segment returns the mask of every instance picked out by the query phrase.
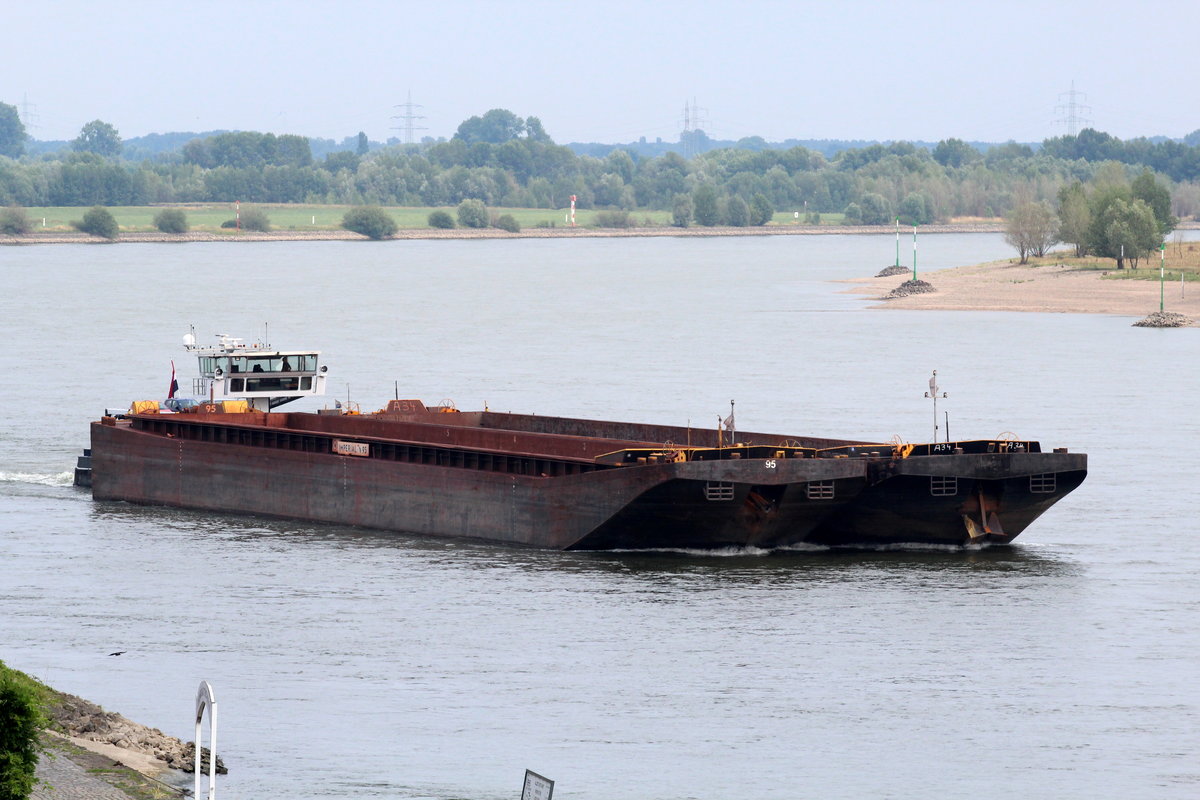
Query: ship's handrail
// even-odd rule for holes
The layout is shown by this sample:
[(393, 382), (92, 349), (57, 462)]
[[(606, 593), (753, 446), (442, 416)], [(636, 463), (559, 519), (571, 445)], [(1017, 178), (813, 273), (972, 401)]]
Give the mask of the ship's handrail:
[(667, 446), (656, 448), (626, 448), (597, 456), (596, 461), (607, 464), (625, 466), (681, 461), (710, 461), (715, 460), (813, 458), (817, 451), (813, 448), (788, 446), (754, 445), (739, 444), (734, 446), (720, 448)]
[(906, 458), (942, 455), (1004, 453), (1041, 453), (1040, 441), (1032, 440), (983, 439), (946, 442), (897, 445), (889, 444), (843, 446), (818, 450), (816, 456), (821, 458), (858, 457), (871, 454), (884, 455), (896, 458)]

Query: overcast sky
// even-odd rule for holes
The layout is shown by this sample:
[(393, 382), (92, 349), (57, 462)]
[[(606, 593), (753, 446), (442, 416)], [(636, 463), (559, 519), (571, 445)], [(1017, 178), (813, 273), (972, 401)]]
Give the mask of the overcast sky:
[(1055, 1), (991, 3), (905, 2), (626, 2), (622, 0), (366, 2), (362, 1), (123, 2), (119, 0), (9, 4), (4, 13), (0, 101), (30, 110), (31, 134), (38, 139), (74, 139), (83, 124), (97, 118), (113, 124), (125, 139), (155, 132), (237, 129), (341, 139), (364, 130), (372, 140), (401, 137), (398, 107), (410, 90), (423, 135), (451, 137), (461, 120), (497, 107), (540, 119), (555, 141), (679, 140), (685, 102), (696, 101), (712, 138), (929, 140), (1036, 141), (1066, 132), (1066, 93), (1074, 82), (1085, 123), (1124, 139), (1145, 135), (1182, 136), (1200, 127), (1196, 83), (1200, 76), (1200, 2)]

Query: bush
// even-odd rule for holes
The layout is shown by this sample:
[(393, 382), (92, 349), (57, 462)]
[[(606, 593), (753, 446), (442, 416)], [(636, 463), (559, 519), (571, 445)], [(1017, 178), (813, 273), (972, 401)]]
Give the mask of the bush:
[(94, 206), (85, 213), (82, 220), (69, 223), (79, 231), (111, 240), (117, 239), (119, 234), (119, 226), (110, 212), (102, 206)]
[(725, 203), (725, 209), (724, 218), (727, 225), (734, 227), (744, 227), (750, 224), (751, 218), (751, 212), (747, 203), (740, 196), (734, 195), (727, 199)]
[(165, 233), (170, 233), (179, 234), (186, 233), (189, 229), (189, 225), (184, 211), (180, 209), (163, 209), (156, 213), (153, 219), (153, 223), (158, 230)]
[(342, 223), (343, 228), (368, 237), (373, 240), (381, 240), (392, 236), (396, 231), (398, 227), (394, 219), (379, 207), (373, 206), (365, 206), (350, 209), (345, 213)]
[(430, 213), (428, 217), (428, 223), (431, 228), (444, 229), (451, 229), (455, 228), (455, 223), (453, 217), (446, 211), (438, 210)]
[(512, 233), (519, 233), (521, 229), (519, 224), (515, 218), (510, 214), (503, 214), (495, 220), (494, 227)]
[(607, 210), (597, 212), (594, 216), (593, 220), (596, 227), (607, 228), (628, 228), (633, 226), (633, 221), (630, 217), (629, 212), (624, 210)]
[(238, 221), (235, 219), (224, 220), (220, 225), (220, 228), (225, 229), (233, 229), (238, 227)]
[(482, 201), (477, 199), (464, 199), (457, 208), (458, 221), (461, 226), (473, 228), (486, 228), (489, 223), (488, 215), (486, 207)]
[(911, 225), (927, 224), (933, 221), (924, 194), (914, 192), (907, 195), (900, 205), (898, 216), (902, 224)]
[(264, 211), (254, 208), (241, 212), (240, 217), (242, 230), (261, 232), (268, 232), (271, 228), (269, 217)]
[(39, 734), (46, 722), (43, 710), (45, 696), (43, 688), (37, 683), (21, 673), (7, 668), (0, 661), (0, 800), (23, 800), (31, 795), (36, 781), (35, 773), (40, 750)]
[(893, 220), (891, 204), (885, 197), (877, 193), (867, 193), (862, 196), (860, 205), (861, 211), (861, 223), (865, 225), (885, 225)]
[(694, 207), (690, 196), (686, 194), (679, 194), (674, 197), (672, 209), (672, 225), (676, 227), (685, 228), (689, 226), (693, 216)]
[(23, 208), (14, 205), (0, 210), (0, 233), (12, 235), (21, 235), (29, 233), (32, 229), (32, 224)]
[(857, 203), (851, 202), (845, 208), (843, 214), (843, 224), (848, 225), (857, 225), (862, 224), (862, 209)]
[(750, 221), (752, 225), (759, 226), (765, 225), (773, 220), (774, 214), (774, 208), (769, 199), (763, 193), (756, 193), (753, 197), (750, 203)]

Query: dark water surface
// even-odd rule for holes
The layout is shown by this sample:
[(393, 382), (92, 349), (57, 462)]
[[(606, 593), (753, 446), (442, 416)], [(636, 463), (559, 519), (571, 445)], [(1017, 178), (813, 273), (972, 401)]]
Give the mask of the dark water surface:
[[(190, 739), (196, 684), (209, 679), (220, 703), (219, 746), (232, 771), (219, 788), (222, 798), (515, 798), (526, 766), (557, 780), (556, 797), (597, 800), (841, 797), (1195, 797), (1200, 795), (1200, 531), (1196, 507), (1200, 454), (1200, 330), (1139, 330), (1120, 316), (875, 311), (831, 280), (872, 274), (894, 258), (887, 236), (722, 239), (141, 245), (0, 248), (0, 366), (0, 660), (142, 722)], [(1090, 454), (1089, 480), (1007, 548), (956, 551), (561, 554), (93, 501), (69, 485), (69, 469), (101, 409), (164, 394), (173, 358), (182, 380), (196, 371), (178, 344), (192, 322), (203, 342), (219, 331), (254, 339), (267, 321), (275, 346), (322, 348), (336, 393), (372, 409), (399, 395), (516, 411), (712, 426), (735, 397), (739, 428), (875, 439), (929, 440), (933, 411), (922, 395), (931, 369), (938, 369), (953, 437), (988, 437), (1007, 431)], [(922, 236), (922, 270), (1008, 256), (998, 235)]]

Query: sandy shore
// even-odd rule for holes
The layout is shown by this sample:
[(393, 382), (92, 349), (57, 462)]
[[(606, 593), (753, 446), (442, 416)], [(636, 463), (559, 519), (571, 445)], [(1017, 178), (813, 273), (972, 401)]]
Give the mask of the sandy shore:
[[(515, 234), (493, 228), (479, 229), (402, 229), (393, 236), (393, 240), (556, 238), (718, 237), (737, 236), (895, 234), (892, 226), (839, 226), (773, 225), (761, 227), (719, 227), (587, 228), (583, 227), (527, 228)], [(280, 230), (263, 233), (249, 232), (191, 232), (184, 234), (167, 234), (156, 232), (122, 232), (116, 243), (323, 241), (364, 241), (366, 237), (344, 230)], [(110, 243), (105, 239), (76, 232), (37, 232), (21, 236), (0, 235), (0, 245), (23, 245), (77, 243)], [(955, 223), (922, 226), (922, 233), (992, 233), (1002, 231), (1002, 226), (991, 223)]]
[[(1079, 270), (1053, 263), (1042, 266), (1022, 266), (1014, 259), (917, 274), (919, 278), (932, 284), (937, 291), (884, 301), (883, 296), (906, 280), (906, 276), (854, 279), (851, 292), (880, 298), (875, 308), (941, 310), (977, 310), (1108, 314), (1142, 318), (1159, 308), (1160, 288), (1158, 280), (1113, 280), (1094, 270)], [(1196, 320), (1200, 319), (1200, 285), (1188, 283), (1182, 300), (1178, 281), (1165, 286), (1165, 310), (1182, 313)]]

